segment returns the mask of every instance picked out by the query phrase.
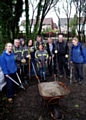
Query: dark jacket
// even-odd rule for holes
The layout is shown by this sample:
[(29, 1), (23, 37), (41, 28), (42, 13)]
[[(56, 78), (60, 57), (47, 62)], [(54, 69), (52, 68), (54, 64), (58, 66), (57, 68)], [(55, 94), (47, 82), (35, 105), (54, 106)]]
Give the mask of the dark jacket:
[(47, 43), (47, 50), (49, 57), (53, 55), (51, 54), (55, 54), (55, 49), (54, 51), (55, 45), (56, 44), (52, 43), (52, 48), (53, 46), (52, 51), (51, 53), (49, 46), (49, 43)]
[(57, 41), (56, 44), (55, 48), (58, 52), (58, 55), (61, 56), (65, 56), (67, 54), (68, 56), (69, 52), (69, 48), (67, 42), (63, 40), (62, 42)]
[(46, 48), (46, 44), (45, 40), (41, 39), (41, 41), (40, 42), (36, 41), (34, 43), (35, 50), (39, 50), (38, 49), (39, 44), (42, 44), (45, 50)]
[(5, 50), (4, 50), (2, 54), (1, 55), (1, 67), (4, 74), (11, 74), (16, 72), (17, 71), (17, 67), (14, 59), (14, 54), (12, 52), (9, 54), (7, 54)]
[(19, 67), (20, 69), (22, 56), (22, 51), (20, 46), (18, 47), (13, 46), (13, 51), (15, 59), (15, 61), (18, 69)]
[(35, 57), (35, 47), (32, 45), (30, 46), (29, 47), (31, 58), (32, 59), (36, 58)]
[[(72, 46), (70, 54), (70, 61), (73, 61), (75, 63), (84, 63), (84, 59), (86, 56), (86, 51), (84, 47), (82, 46), (80, 42), (79, 41), (77, 46), (72, 45)], [(80, 48), (81, 46), (81, 50)]]
[(28, 54), (28, 48), (25, 44), (24, 46), (21, 46), (21, 51), (22, 55), (21, 53), (22, 57), (22, 58), (26, 59), (26, 57)]

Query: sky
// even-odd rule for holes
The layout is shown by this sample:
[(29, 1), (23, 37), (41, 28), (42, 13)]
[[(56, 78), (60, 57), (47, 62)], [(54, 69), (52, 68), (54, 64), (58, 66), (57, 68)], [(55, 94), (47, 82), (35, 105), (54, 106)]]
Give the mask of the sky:
[[(53, 7), (48, 13), (45, 18), (53, 18), (53, 20), (58, 26), (58, 18), (55, 13)], [(73, 17), (75, 13), (75, 8), (72, 4), (72, 9), (71, 7), (72, 11), (71, 17)], [(64, 12), (63, 11), (61, 11), (60, 18), (66, 18), (66, 16)], [(21, 19), (20, 17), (20, 22), (23, 20), (25, 20), (25, 13), (23, 13)], [(62, 1), (58, 3), (58, 5), (60, 8), (62, 10), (63, 1), (62, 3)], [(65, 7), (66, 5), (66, 3), (64, 2)], [(62, 0), (64, 1), (66, 0)], [(31, 14), (31, 11), (30, 12)]]
[[(54, 11), (54, 9), (51, 9), (48, 14), (46, 16), (47, 19), (48, 17), (52, 17), (54, 22), (57, 24), (58, 24), (58, 17), (56, 15)], [(57, 5), (60, 7), (61, 11), (60, 11), (61, 14), (60, 14), (60, 18), (66, 18), (65, 12), (62, 10), (62, 6), (63, 6), (63, 1), (59, 2)], [(72, 12), (71, 12), (71, 17), (73, 17), (75, 13), (75, 6), (72, 4), (71, 10)], [(64, 2), (64, 6), (66, 6), (66, 3)], [(65, 1), (65, 0), (64, 0)]]

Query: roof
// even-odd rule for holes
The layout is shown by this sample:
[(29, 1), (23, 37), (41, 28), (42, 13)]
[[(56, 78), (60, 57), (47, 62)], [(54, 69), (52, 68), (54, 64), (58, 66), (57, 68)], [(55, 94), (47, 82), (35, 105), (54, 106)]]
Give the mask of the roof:
[(51, 25), (53, 21), (53, 19), (51, 18), (45, 18), (43, 22), (43, 24), (50, 24)]

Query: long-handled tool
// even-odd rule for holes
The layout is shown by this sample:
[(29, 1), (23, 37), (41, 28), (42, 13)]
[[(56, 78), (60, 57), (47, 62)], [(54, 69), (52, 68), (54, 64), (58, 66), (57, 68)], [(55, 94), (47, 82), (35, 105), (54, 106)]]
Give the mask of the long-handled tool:
[(70, 83), (72, 83), (73, 71), (73, 67), (71, 65), (70, 70)]
[[(18, 73), (15, 74), (17, 75), (18, 79), (19, 80), (19, 83), (14, 80), (13, 78), (9, 76), (9, 79), (13, 82), (18, 86), (24, 90), (25, 90), (24, 86), (23, 85), (20, 79), (20, 77), (19, 77)], [(20, 84), (19, 84), (20, 83)]]
[(34, 62), (30, 62), (32, 63), (32, 65), (35, 75), (36, 79), (37, 77), (38, 83), (40, 83), (40, 81), (35, 69), (35, 67), (33, 63)]
[(27, 55), (28, 61), (28, 65), (29, 77), (29, 81), (31, 79), (30, 68), (30, 63), (31, 65), (30, 61), (31, 61), (30, 48), (28, 44), (28, 57)]

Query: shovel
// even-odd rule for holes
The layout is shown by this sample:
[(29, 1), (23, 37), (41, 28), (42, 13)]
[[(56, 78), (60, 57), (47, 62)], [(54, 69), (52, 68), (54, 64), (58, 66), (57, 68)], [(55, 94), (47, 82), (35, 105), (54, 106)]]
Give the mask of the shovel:
[(73, 67), (71, 65), (70, 70), (70, 83), (72, 83), (73, 71)]
[(38, 83), (40, 83), (40, 81), (35, 69), (35, 67), (32, 61), (32, 65), (35, 75), (36, 79), (37, 77)]
[(20, 84), (14, 80), (14, 79), (9, 76), (8, 78), (12, 81), (18, 86), (24, 90), (25, 90), (25, 89), (19, 77), (18, 73), (16, 73), (17, 76), (20, 83)]

